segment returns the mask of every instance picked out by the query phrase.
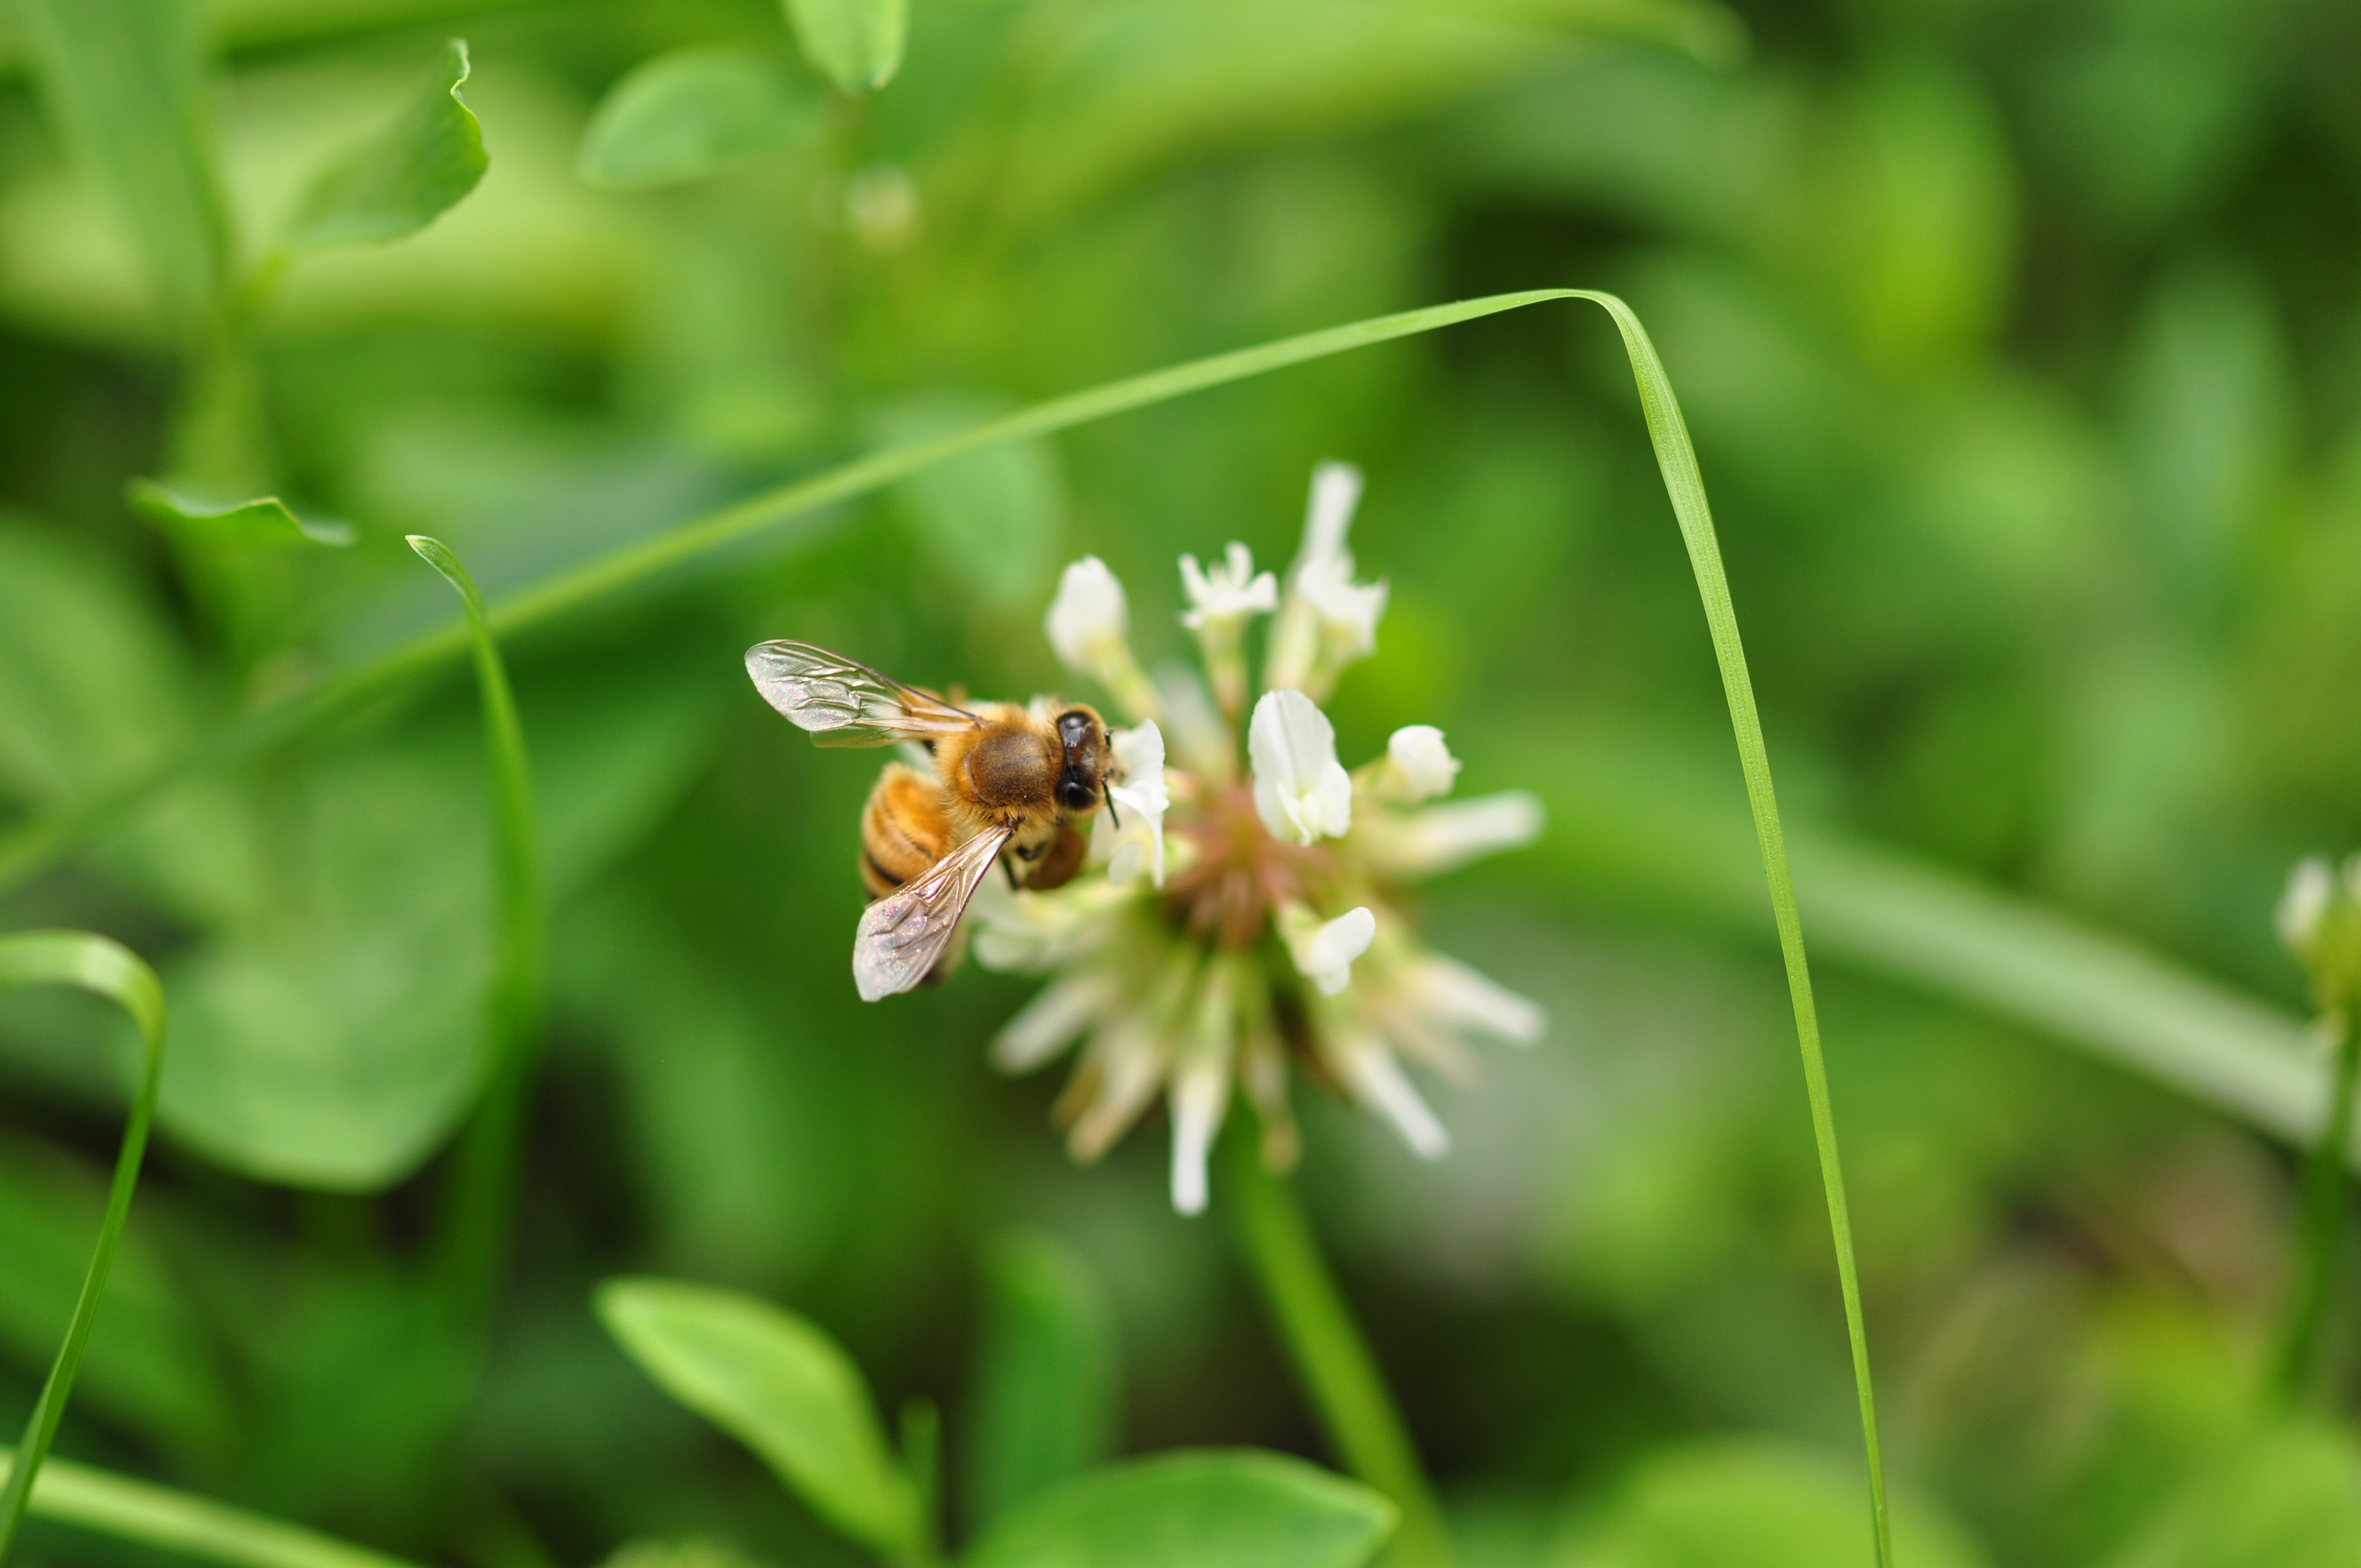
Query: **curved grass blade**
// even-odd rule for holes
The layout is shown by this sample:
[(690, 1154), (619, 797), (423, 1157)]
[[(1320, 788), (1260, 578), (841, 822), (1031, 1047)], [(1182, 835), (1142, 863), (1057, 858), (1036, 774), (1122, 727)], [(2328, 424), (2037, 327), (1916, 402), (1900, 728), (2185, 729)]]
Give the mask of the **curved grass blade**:
[[(414, 1564), (289, 1524), (200, 1497), (70, 1462), (54, 1459), (43, 1466), (32, 1488), (29, 1512), (38, 1517), (235, 1568), (415, 1568)], [(9, 1451), (0, 1448), (0, 1464), (8, 1462)]]
[(147, 963), (106, 937), (73, 931), (35, 931), (0, 938), (0, 992), (35, 983), (76, 986), (117, 1003), (130, 1015), (143, 1038), (143, 1065), (122, 1142), (99, 1239), (66, 1335), (35, 1407), (0, 1495), (0, 1561), (5, 1561), (59, 1425), (95, 1319), (138, 1175), (156, 1102), (166, 1034), (166, 1010), (161, 986)]
[(534, 1061), (544, 979), (544, 905), (538, 824), (527, 753), (509, 681), (481, 595), (470, 575), (446, 545), (426, 535), (410, 535), (411, 547), (450, 583), (462, 600), (479, 691), (493, 784), (499, 960), (492, 991), (488, 1034), (492, 1057), (484, 1091), (461, 1148), (445, 1213), (440, 1262), (456, 1305), (470, 1316), (488, 1302), (505, 1245), (508, 1211)]

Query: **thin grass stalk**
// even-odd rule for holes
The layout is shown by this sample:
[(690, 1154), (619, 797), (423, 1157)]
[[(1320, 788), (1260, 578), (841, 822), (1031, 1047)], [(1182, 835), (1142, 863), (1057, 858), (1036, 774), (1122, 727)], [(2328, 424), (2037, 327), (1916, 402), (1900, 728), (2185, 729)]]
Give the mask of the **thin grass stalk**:
[(427, 536), (410, 536), (412, 548), (452, 585), (463, 605), (478, 684), (493, 787), (499, 952), (487, 1029), (491, 1058), (484, 1092), (460, 1146), (445, 1206), (437, 1262), (451, 1303), (464, 1320), (478, 1319), (489, 1308), (506, 1251), (524, 1127), (536, 1060), (544, 981), (545, 911), (537, 818), (527, 751), (506, 671), (482, 597), (466, 567), (445, 545)]
[(1255, 1142), (1235, 1129), (1224, 1142), (1234, 1226), (1243, 1255), (1330, 1445), (1346, 1470), (1392, 1500), (1401, 1517), (1386, 1558), (1391, 1568), (1449, 1568), (1454, 1556), (1442, 1516), (1408, 1429), (1325, 1262), (1291, 1183), (1263, 1169)]
[(2347, 1215), (2346, 1160), (2356, 1119), (2356, 1093), (2361, 1090), (2361, 1031), (2350, 1006), (2336, 1011), (2337, 1036), (2328, 1111), (2319, 1135), (2309, 1155), (2303, 1179), (2301, 1228), (2296, 1276), (2274, 1367), (2274, 1385), (2290, 1400), (2304, 1398), (2316, 1383), (2330, 1301), (2334, 1296)]
[(0, 1491), (0, 1563), (11, 1549), (67, 1404), (100, 1305), (139, 1174), (160, 1079), (166, 1032), (166, 1011), (162, 990), (153, 972), (136, 954), (105, 938), (82, 932), (45, 931), (0, 938), (0, 991), (35, 983), (71, 984), (114, 1001), (132, 1017), (144, 1041), (142, 1066), (118, 1155), (100, 1234), (62, 1344), (41, 1390)]
[[(418, 1568), (415, 1564), (290, 1524), (194, 1496), (59, 1459), (44, 1466), (32, 1490), (30, 1512), (38, 1517), (232, 1568)], [(9, 1459), (9, 1451), (0, 1448), (0, 1464)]]

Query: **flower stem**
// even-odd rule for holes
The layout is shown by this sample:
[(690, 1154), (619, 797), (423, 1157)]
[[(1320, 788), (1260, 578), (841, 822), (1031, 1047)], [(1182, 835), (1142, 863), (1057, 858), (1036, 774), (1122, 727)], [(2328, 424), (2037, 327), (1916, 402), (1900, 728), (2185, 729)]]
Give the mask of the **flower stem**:
[(1292, 1184), (1263, 1170), (1255, 1140), (1235, 1135), (1225, 1141), (1236, 1236), (1297, 1374), (1335, 1453), (1350, 1473), (1386, 1495), (1400, 1511), (1400, 1523), (1388, 1559), (1390, 1568), (1449, 1568), (1453, 1556), (1441, 1515), (1406, 1427), (1324, 1262)]
[(2314, 1380), (2345, 1220), (2345, 1157), (2354, 1135), (2356, 1088), (2361, 1088), (2361, 1026), (2357, 1026), (2353, 1007), (2338, 1010), (2337, 1042), (2328, 1113), (2322, 1134), (2310, 1154), (2303, 1182), (2301, 1251), (2275, 1370), (2275, 1384), (2290, 1398), (2303, 1397)]

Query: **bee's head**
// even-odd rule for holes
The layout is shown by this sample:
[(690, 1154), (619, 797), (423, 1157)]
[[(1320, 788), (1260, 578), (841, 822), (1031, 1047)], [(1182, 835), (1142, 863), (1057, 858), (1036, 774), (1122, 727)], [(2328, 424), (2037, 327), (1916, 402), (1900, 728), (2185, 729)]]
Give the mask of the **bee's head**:
[(1112, 765), (1112, 747), (1104, 726), (1093, 709), (1079, 706), (1060, 711), (1054, 723), (1063, 754), (1063, 764), (1055, 795), (1061, 808), (1079, 816), (1095, 811), (1102, 803), (1104, 779)]

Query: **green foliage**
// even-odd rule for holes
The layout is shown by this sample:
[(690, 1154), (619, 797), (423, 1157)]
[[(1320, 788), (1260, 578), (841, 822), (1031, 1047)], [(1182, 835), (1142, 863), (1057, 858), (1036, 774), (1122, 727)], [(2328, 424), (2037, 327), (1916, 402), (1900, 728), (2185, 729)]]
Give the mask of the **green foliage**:
[(884, 87), (895, 76), (902, 63), (909, 25), (909, 0), (785, 0), (786, 11), (806, 58), (842, 92), (854, 95)]
[(585, 131), (577, 158), (580, 177), (592, 184), (621, 188), (652, 187), (700, 180), (797, 144), (818, 129), (819, 105), (809, 89), (795, 80), (773, 58), (749, 49), (703, 49), (676, 51), (646, 61), (623, 77), (607, 94)]
[(302, 519), (276, 495), (237, 501), (203, 501), (144, 479), (134, 481), (126, 496), (134, 509), (163, 525), (241, 544), (287, 544), (302, 541), (335, 546), (348, 546), (357, 535), (350, 524)]
[(1370, 1560), (1390, 1533), (1394, 1510), (1377, 1494), (1295, 1460), (1254, 1451), (1180, 1452), (1105, 1468), (1051, 1490), (992, 1527), (961, 1560), (967, 1568), (1353, 1568)]
[(385, 243), (418, 233), (474, 190), (489, 166), (480, 125), (460, 92), (471, 71), (467, 44), (455, 38), (447, 44), (440, 69), (410, 104), (377, 136), (321, 172), (295, 208), (285, 243), (301, 251), (357, 243)]
[(2350, 1561), (2361, 1548), (2361, 1483), (2356, 1483), (2356, 1446), (2349, 1432), (2309, 1425), (2290, 1426), (2268, 1431), (2220, 1463), (2212, 1465), (2119, 1555), (2109, 1560), (2110, 1568), (2230, 1568), (2234, 1564), (2269, 1563), (2293, 1568), (2320, 1568)]
[(1120, 1370), (1112, 1307), (1101, 1280), (1080, 1252), (1045, 1232), (1006, 1237), (988, 1254), (985, 1267), (988, 1304), (973, 1400), (969, 1510), (979, 1522), (990, 1523), (1044, 1490), (1111, 1457), (1118, 1427)]
[(401, 1559), (373, 1552), (271, 1519), (82, 1464), (54, 1460), (44, 1466), (33, 1490), (31, 1510), (36, 1516), (82, 1526), (126, 1541), (233, 1568), (413, 1568)]
[(167, 324), (190, 341), (211, 326), (227, 289), (230, 263), (228, 222), (214, 165), (211, 109), (204, 90), (198, 10), (189, 0), (29, 0), (18, 8), (47, 104), (75, 157), (99, 183), (136, 242)]
[(601, 1320), (628, 1354), (675, 1398), (715, 1422), (758, 1453), (789, 1488), (844, 1533), (881, 1552), (908, 1556), (921, 1552), (928, 1529), (912, 1478), (892, 1456), (861, 1373), (831, 1339), (807, 1321), (752, 1296), (680, 1282), (625, 1278), (603, 1284), (596, 1300)]
[[(1827, 1568), (1874, 1563), (1878, 1547), (1859, 1506), (1859, 1480), (1850, 1466), (1824, 1454), (1773, 1442), (1730, 1440), (1659, 1453), (1626, 1480), (1615, 1499), (1581, 1525), (1551, 1561), (1551, 1568)], [(1898, 1560), (1927, 1568), (1977, 1568), (1985, 1561), (1955, 1524), (1931, 1510), (1897, 1502), (1894, 1527)]]

